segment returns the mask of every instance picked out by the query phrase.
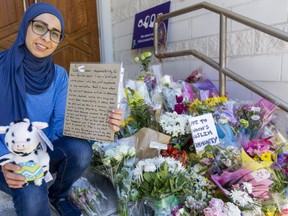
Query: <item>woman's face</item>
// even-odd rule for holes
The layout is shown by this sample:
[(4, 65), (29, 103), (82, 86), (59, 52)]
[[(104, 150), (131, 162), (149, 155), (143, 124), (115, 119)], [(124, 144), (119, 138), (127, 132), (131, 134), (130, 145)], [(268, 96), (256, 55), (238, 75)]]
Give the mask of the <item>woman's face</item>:
[[(39, 58), (41, 58), (46, 57), (50, 55), (54, 52), (58, 45), (58, 43), (53, 42), (50, 37), (51, 32), (49, 31), (44, 35), (42, 36), (37, 34), (32, 31), (32, 22), (30, 22), (27, 32), (25, 42), (28, 49), (33, 55)], [(34, 18), (33, 20), (41, 21), (44, 23), (46, 23), (49, 30), (57, 30), (61, 33), (61, 24), (58, 18), (55, 16), (51, 14), (47, 13), (44, 13)]]

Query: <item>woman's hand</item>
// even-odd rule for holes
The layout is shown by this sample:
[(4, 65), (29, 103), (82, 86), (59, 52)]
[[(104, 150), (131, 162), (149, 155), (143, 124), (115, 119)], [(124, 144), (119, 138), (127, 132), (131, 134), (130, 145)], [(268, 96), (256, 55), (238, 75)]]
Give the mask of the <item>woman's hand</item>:
[(25, 177), (19, 174), (14, 173), (14, 171), (20, 170), (22, 168), (18, 165), (17, 165), (10, 163), (8, 163), (2, 166), (2, 171), (5, 178), (6, 182), (10, 188), (21, 188), (24, 183), (25, 185)]
[(119, 126), (121, 125), (122, 120), (123, 110), (121, 109), (115, 109), (111, 111), (108, 117), (108, 123), (110, 124), (110, 128), (115, 132), (119, 131), (120, 130)]

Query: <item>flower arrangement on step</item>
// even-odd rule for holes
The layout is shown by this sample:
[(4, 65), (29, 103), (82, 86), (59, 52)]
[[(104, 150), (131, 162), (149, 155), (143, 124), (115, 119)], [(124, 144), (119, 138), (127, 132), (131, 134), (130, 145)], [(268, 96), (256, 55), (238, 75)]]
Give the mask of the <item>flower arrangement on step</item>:
[[(118, 179), (119, 187), (123, 189), (121, 194), (123, 203), (119, 209), (122, 215), (128, 214), (133, 215), (130, 211), (123, 211), (123, 206), (127, 206), (127, 193), (130, 201), (129, 209), (134, 204), (138, 206), (148, 205), (154, 210), (156, 215), (199, 216), (220, 216), (249, 215), (258, 216), (285, 215), (288, 211), (287, 173), (288, 155), (287, 129), (284, 123), (288, 121), (286, 115), (281, 114), (275, 119), (276, 105), (264, 99), (255, 102), (239, 101), (233, 100), (227, 96), (219, 96), (217, 89), (210, 80), (205, 77), (203, 70), (195, 71), (185, 80), (175, 81), (172, 76), (166, 75), (156, 78), (150, 68), (152, 54), (147, 52), (140, 55), (136, 61), (141, 64), (143, 74), (135, 80), (128, 80), (125, 85), (125, 90), (127, 101), (125, 117), (118, 136), (119, 141), (134, 137), (135, 156), (130, 155), (123, 160), (130, 162), (119, 166), (125, 169), (113, 169), (115, 164), (111, 158), (119, 151), (113, 148), (113, 144), (101, 151), (95, 151), (95, 168), (103, 172), (103, 174), (111, 177), (111, 169), (113, 174), (112, 180)], [(193, 131), (191, 119), (197, 121), (200, 127)], [(203, 148), (197, 147), (197, 137)], [(210, 135), (218, 142), (212, 143)], [(136, 156), (134, 163), (130, 160)]]
[(133, 180), (132, 191), (137, 191), (138, 197), (144, 199), (149, 206), (151, 206), (157, 216), (163, 215), (169, 215), (171, 212), (173, 207), (177, 206), (185, 193), (189, 179), (187, 176), (188, 175), (187, 170), (183, 167), (181, 163), (172, 158), (164, 158), (160, 156), (159, 157), (142, 160), (137, 163), (134, 171)]

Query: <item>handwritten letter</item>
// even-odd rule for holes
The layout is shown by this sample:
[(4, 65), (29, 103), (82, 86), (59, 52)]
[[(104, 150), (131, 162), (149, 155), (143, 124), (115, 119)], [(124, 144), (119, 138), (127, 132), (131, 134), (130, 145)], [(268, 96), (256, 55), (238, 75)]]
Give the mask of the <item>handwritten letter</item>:
[(114, 132), (109, 128), (109, 124), (107, 122), (109, 112), (113, 109), (117, 107), (117, 97), (121, 74), (121, 65), (116, 64), (75, 63), (70, 65), (69, 84), (66, 107), (64, 130), (64, 135), (91, 140), (106, 141), (114, 141)]

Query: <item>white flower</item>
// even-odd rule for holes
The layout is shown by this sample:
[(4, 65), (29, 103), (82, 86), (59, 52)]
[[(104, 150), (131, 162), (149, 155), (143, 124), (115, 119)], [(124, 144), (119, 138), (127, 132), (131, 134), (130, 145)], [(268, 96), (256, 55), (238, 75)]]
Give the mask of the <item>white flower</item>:
[(156, 171), (156, 167), (155, 164), (151, 163), (150, 164), (146, 164), (144, 167), (144, 172), (155, 172)]
[(223, 213), (227, 216), (241, 216), (241, 212), (239, 208), (237, 206), (230, 202), (228, 202), (225, 204), (225, 208), (223, 209)]
[(247, 182), (243, 182), (242, 184), (243, 184), (244, 191), (245, 190), (249, 193), (247, 194), (252, 194), (253, 190), (253, 188), (252, 184)]
[(102, 161), (105, 166), (110, 166), (111, 162), (112, 161), (108, 158), (104, 158)]
[(163, 114), (162, 114), (159, 119), (159, 123), (163, 129), (165, 133), (166, 133), (172, 136), (172, 137), (176, 137), (190, 133), (190, 129), (188, 120), (188, 116), (183, 114), (177, 114), (176, 112), (170, 113), (172, 112), (167, 112)]
[(105, 153), (105, 157), (107, 157), (112, 158), (116, 156), (116, 153), (113, 148), (106, 150)]
[(170, 158), (164, 158), (161, 156), (158, 157), (145, 159), (146, 160), (141, 160), (137, 163), (135, 168), (134, 171), (134, 177), (133, 177), (136, 181), (140, 181), (142, 180), (143, 172), (154, 172), (158, 170), (164, 162), (166, 162), (168, 166), (168, 172), (175, 174), (177, 174), (181, 172), (186, 172), (186, 170), (179, 161), (174, 160), (176, 159)]
[(164, 76), (160, 78), (160, 82), (162, 85), (166, 85), (170, 87), (172, 86), (172, 79), (170, 75), (164, 75)]
[(114, 159), (118, 162), (119, 162), (123, 159), (124, 155), (120, 153), (118, 153), (118, 154), (114, 156)]
[(242, 207), (246, 207), (254, 203), (254, 201), (249, 195), (249, 194), (243, 191), (237, 190), (235, 189), (231, 191), (230, 195), (233, 200), (234, 203), (241, 206)]

